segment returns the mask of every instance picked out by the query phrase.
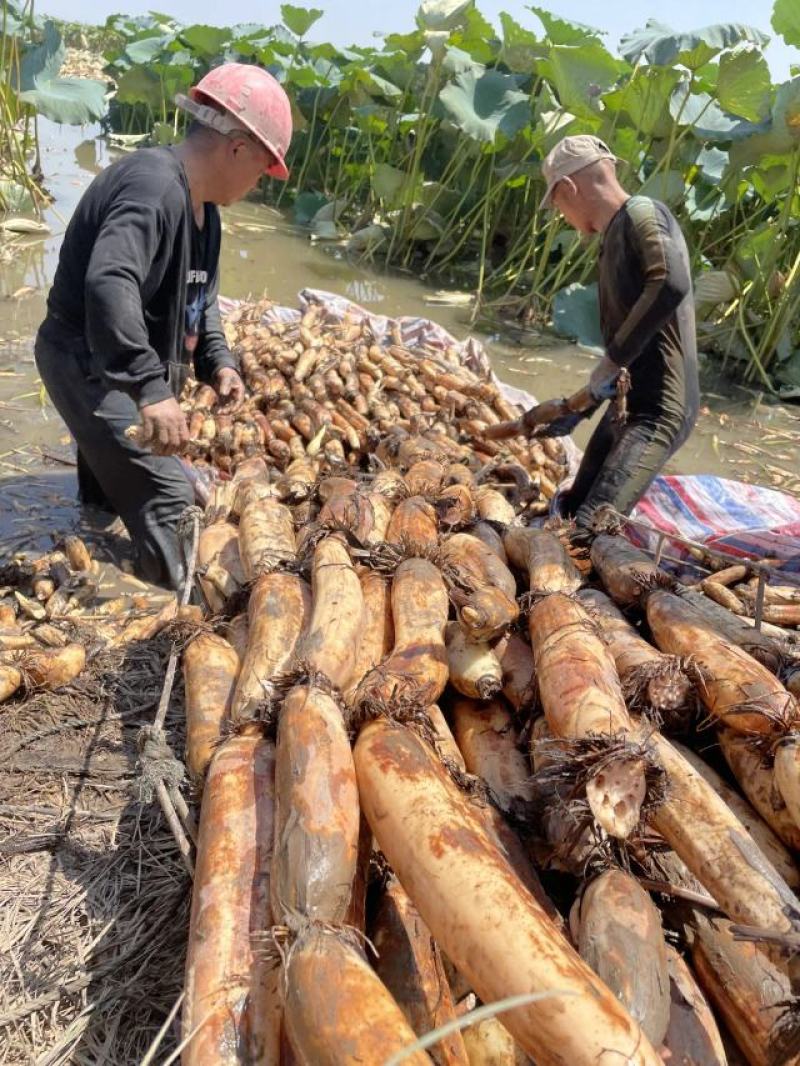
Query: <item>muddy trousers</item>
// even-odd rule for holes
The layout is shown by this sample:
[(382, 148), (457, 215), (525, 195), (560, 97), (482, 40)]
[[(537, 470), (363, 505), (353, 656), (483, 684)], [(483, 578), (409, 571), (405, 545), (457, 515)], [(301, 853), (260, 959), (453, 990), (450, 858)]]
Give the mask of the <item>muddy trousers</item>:
[(560, 510), (563, 515), (573, 517), (578, 527), (590, 527), (594, 510), (603, 505), (609, 505), (622, 514), (629, 514), (669, 459), (684, 442), (691, 427), (677, 426), (673, 420), (646, 419), (633, 417), (621, 426), (615, 423), (613, 406), (609, 406), (589, 441), (573, 485), (564, 494), (560, 502)]
[(183, 584), (184, 568), (177, 536), (177, 525), (181, 513), (194, 502), (193, 492), (177, 458), (151, 455), (125, 436), (125, 430), (140, 420), (138, 409), (132, 399), (120, 391), (108, 390), (92, 370), (90, 354), (73, 340), (65, 340), (63, 345), (39, 334), (35, 347), (36, 364), (49, 396), (77, 443), (79, 491), (81, 503), (98, 506), (119, 516), (131, 535), (136, 574), (142, 579), (177, 590)]

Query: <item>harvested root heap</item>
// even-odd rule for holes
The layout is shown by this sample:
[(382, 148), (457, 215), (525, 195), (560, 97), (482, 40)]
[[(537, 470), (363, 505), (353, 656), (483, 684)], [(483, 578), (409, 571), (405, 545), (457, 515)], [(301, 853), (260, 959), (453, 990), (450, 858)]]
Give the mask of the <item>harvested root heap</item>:
[(56, 549), (37, 558), (15, 557), (0, 566), (0, 703), (30, 690), (55, 691), (67, 686), (84, 670), (88, 657), (104, 649), (121, 648), (136, 641), (152, 639), (167, 626), (189, 621), (197, 623), (201, 616), (198, 608), (179, 608), (173, 597), (153, 592), (140, 584), (141, 592), (109, 598), (101, 587), (100, 570), (82, 539), (69, 535)]
[[(313, 400), (331, 421), (293, 426), (288, 456), (265, 437), (234, 448), (210, 413), (202, 454), (233, 474), (213, 488), (199, 540), (197, 582), (205, 617), (189, 640), (182, 628), (187, 770), (201, 798), (182, 1025), (185, 1066), (231, 1063), (382, 1066), (400, 1056), (409, 1063), (563, 1066), (723, 1066), (731, 1049), (752, 1066), (800, 1062), (794, 949), (800, 929), (800, 734), (788, 630), (755, 631), (698, 587), (681, 586), (621, 536), (597, 535), (588, 556), (564, 528), (531, 528), (536, 478), (548, 472), (521, 443), (505, 455), (479, 454), (460, 411), (454, 410), (457, 440), (434, 421), (424, 428), (425, 396), (396, 389), (396, 381), (429, 383), (427, 371), (403, 378), (399, 353), (383, 363), (354, 324), (328, 328), (316, 318), (265, 338), (253, 309), (241, 313), (234, 327), (253, 358), (248, 384), (264, 383), (244, 411), (268, 413), (266, 382), (291, 390), (318, 375), (328, 390), (339, 387), (326, 361), (336, 355), (338, 380), (361, 375), (416, 404), (403, 433), (382, 433), (380, 413), (344, 397), (369, 428), (336, 426), (336, 396)], [(528, 997), (480, 1022), (467, 1017), (475, 1007), (518, 996)], [(455, 389), (456, 367), (439, 387), (488, 406), (488, 396)], [(444, 1026), (449, 1031), (427, 1047), (412, 1047), (416, 1039)], [(348, 345), (355, 355), (353, 371), (341, 367)]]
[[(218, 1061), (250, 1061), (234, 1041), (261, 1039), (261, 1061), (317, 1064), (386, 1063), (424, 1035), (482, 1004), (527, 994), (532, 1000), (411, 1053), (408, 1062), (580, 1064), (725, 1063), (720, 1020), (749, 1063), (794, 1062), (793, 967), (781, 948), (798, 932), (800, 875), (792, 852), (800, 842), (794, 700), (777, 675), (728, 640), (653, 563), (620, 538), (596, 537), (589, 560), (564, 529), (531, 529), (513, 484), (479, 484), (472, 463), (423, 451), (420, 439), (378, 472), (329, 473), (317, 458), (299, 494), (283, 474), (251, 458), (211, 499), (201, 541), (201, 581), (221, 630), (247, 612), (248, 629), (238, 678), (230, 674), (206, 789), (258, 737), (258, 764), (242, 762), (235, 795), (249, 795), (235, 862), (208, 872), (199, 858), (195, 898), (237, 898), (235, 923), (192, 921), (183, 1026), (186, 1064), (210, 1061), (204, 1027), (214, 1036)], [(188, 646), (184, 659), (190, 748), (199, 679), (209, 668)], [(216, 801), (203, 799), (199, 843), (212, 849)], [(711, 749), (710, 715), (733, 775)], [(464, 522), (446, 523), (455, 485)], [(242, 856), (264, 868), (255, 881), (239, 869)], [(274, 763), (270, 785), (253, 784)], [(673, 929), (680, 951), (664, 938)]]
[[(345, 473), (364, 464), (372, 454), (387, 463), (400, 454), (405, 464), (419, 434), (426, 437), (425, 451), (433, 457), (469, 465), (474, 471), (493, 459), (501, 468), (500, 473), (517, 485), (516, 498), (525, 504), (552, 497), (565, 472), (566, 457), (560, 441), (529, 442), (521, 437), (500, 444), (482, 439), (486, 427), (519, 414), (503, 397), (496, 385), (465, 367), (454, 350), (404, 346), (398, 333), (387, 345), (378, 343), (367, 320), (328, 317), (325, 308), (315, 305), (294, 323), (269, 316), (270, 303), (244, 304), (226, 320), (228, 339), (240, 359), (249, 397), (239, 410), (229, 413), (216, 410), (216, 396), (208, 386), (189, 385), (183, 400), (191, 437), (189, 455), (222, 471), (234, 471), (242, 460), (257, 454), (278, 471), (291, 471), (311, 458), (325, 461), (331, 470)], [(439, 470), (440, 485), (427, 484), (423, 476), (409, 480), (410, 496), (448, 486), (438, 506), (459, 516), (464, 493)]]

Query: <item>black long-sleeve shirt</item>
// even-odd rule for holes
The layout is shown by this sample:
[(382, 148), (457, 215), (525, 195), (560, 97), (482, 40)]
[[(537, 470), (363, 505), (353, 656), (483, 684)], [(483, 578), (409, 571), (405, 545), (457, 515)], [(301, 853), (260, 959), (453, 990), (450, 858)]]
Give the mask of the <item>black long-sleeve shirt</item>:
[(699, 396), (694, 309), (688, 251), (681, 230), (666, 205), (643, 196), (628, 198), (604, 231), (600, 255), (598, 280), (601, 327), (609, 358), (618, 365), (628, 367), (632, 379), (628, 405), (631, 416), (667, 420), (682, 434), (687, 436), (698, 416)]
[[(185, 365), (186, 296), (198, 265), (192, 261), (194, 217), (187, 179), (181, 162), (171, 148), (141, 149), (105, 169), (92, 183), (77, 206), (64, 237), (42, 333), (53, 342), (83, 338), (96, 370), (109, 387), (128, 393), (140, 407), (171, 397), (182, 376), (172, 367)], [(204, 266), (208, 274), (193, 355), (195, 372), (200, 380), (210, 381), (220, 368), (237, 366), (224, 338), (217, 300), (221, 225), (217, 207), (205, 205)], [(68, 344), (63, 358), (70, 358)]]

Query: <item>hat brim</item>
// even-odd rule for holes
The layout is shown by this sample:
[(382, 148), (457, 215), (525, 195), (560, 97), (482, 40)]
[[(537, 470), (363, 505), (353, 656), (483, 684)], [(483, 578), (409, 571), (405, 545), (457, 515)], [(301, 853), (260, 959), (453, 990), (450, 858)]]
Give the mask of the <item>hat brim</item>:
[(611, 160), (615, 165), (621, 163), (620, 159), (612, 154), (599, 154), (593, 158), (583, 163), (569, 172), (560, 174), (556, 179), (549, 184), (542, 198), (540, 206), (544, 209), (548, 209), (557, 210), (552, 202), (552, 196), (556, 187), (561, 181), (578, 173), (597, 162), (606, 159)]

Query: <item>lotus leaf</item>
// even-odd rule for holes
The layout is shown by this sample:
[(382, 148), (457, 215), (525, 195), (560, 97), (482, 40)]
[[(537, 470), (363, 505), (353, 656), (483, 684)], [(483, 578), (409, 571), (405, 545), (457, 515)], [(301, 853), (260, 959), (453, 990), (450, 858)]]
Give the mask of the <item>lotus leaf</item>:
[(280, 10), (282, 19), (286, 27), (299, 38), (303, 38), (314, 24), (324, 15), (324, 11), (320, 9), (299, 7), (289, 4), (282, 4)]
[(503, 43), (501, 55), (502, 60), (513, 73), (530, 73), (534, 71), (537, 60), (546, 56), (547, 52), (546, 46), (539, 42), (535, 34), (521, 26), (507, 12), (501, 12), (499, 16), (503, 33)]
[(212, 26), (199, 24), (187, 27), (180, 32), (179, 36), (181, 41), (193, 51), (206, 58), (210, 59), (220, 54), (231, 39), (232, 34), (230, 30)]
[(22, 57), (18, 88), (18, 96), (21, 101), (32, 106), (45, 117), (55, 122), (73, 125), (81, 125), (101, 119), (107, 112), (106, 85), (102, 82), (90, 79), (74, 78), (62, 78), (58, 76), (63, 60), (65, 51), (60, 35), (53, 22), (46, 22), (42, 43), (26, 49)]
[(573, 283), (558, 291), (553, 298), (553, 327), (559, 335), (570, 338), (587, 347), (594, 348), (604, 348), (604, 342), (600, 326), (600, 320), (597, 285), (593, 283), (588, 285)]
[(800, 6), (796, 0), (775, 0), (772, 18), (772, 26), (776, 33), (780, 34), (789, 45), (800, 47)]
[(795, 145), (800, 141), (800, 77), (796, 77), (782, 84), (777, 90), (772, 119), (774, 129), (788, 136)]
[(548, 40), (554, 45), (577, 45), (592, 40), (598, 40), (605, 32), (586, 25), (565, 19), (550, 12), (544, 8), (536, 6), (528, 7), (540, 20), (545, 30)]
[(599, 41), (590, 41), (580, 45), (559, 45), (551, 47), (547, 58), (539, 63), (539, 70), (550, 82), (557, 92), (561, 105), (578, 115), (592, 116), (597, 113), (598, 98), (615, 83), (624, 66), (610, 54)]
[(454, 123), (468, 136), (476, 140), (490, 143), (494, 142), (499, 131), (509, 139), (526, 126), (531, 120), (530, 97), (519, 90), (516, 76), (490, 70), (478, 76), (473, 69), (459, 74), (453, 82), (445, 86), (439, 93), (439, 99)]
[(293, 206), (293, 214), (295, 222), (301, 225), (309, 225), (322, 207), (323, 208), (327, 202), (326, 197), (321, 194), (312, 192), (302, 192), (296, 199)]
[(677, 203), (683, 198), (685, 191), (685, 182), (681, 172), (674, 170), (663, 170), (656, 172), (646, 179), (639, 190), (640, 194), (662, 201), (670, 206)]
[(417, 12), (417, 24), (422, 28), (435, 31), (447, 31), (448, 33), (463, 23), (466, 12), (473, 4), (473, 0), (423, 0)]
[(640, 133), (661, 137), (667, 136), (672, 122), (669, 110), (669, 101), (681, 77), (680, 72), (673, 68), (636, 68), (629, 81), (620, 88), (606, 93), (603, 97), (604, 106), (615, 112), (624, 111)]
[(768, 37), (758, 29), (739, 23), (716, 24), (693, 32), (677, 32), (667, 25), (652, 19), (646, 23), (645, 27), (623, 37), (620, 42), (620, 52), (629, 63), (636, 63), (645, 60), (654, 65), (669, 67), (677, 63), (695, 70), (702, 67), (721, 51), (746, 41), (763, 48), (768, 42)]
[(768, 66), (765, 58), (758, 48), (749, 43), (743, 43), (721, 56), (717, 81), (717, 98), (721, 107), (732, 114), (756, 123), (763, 122), (770, 114), (772, 84)]
[(704, 272), (694, 280), (694, 296), (696, 305), (716, 305), (729, 302), (737, 296), (740, 288), (737, 277), (729, 271), (723, 270), (710, 270)]
[(715, 142), (724, 142), (740, 140), (759, 132), (766, 132), (769, 126), (765, 123), (760, 125), (737, 117), (724, 111), (708, 93), (692, 93), (690, 80), (686, 79), (675, 89), (670, 100), (669, 111), (678, 125), (691, 127), (692, 133), (697, 139)]
[(34, 203), (30, 193), (22, 184), (6, 178), (0, 177), (0, 209), (10, 212), (34, 211)]

